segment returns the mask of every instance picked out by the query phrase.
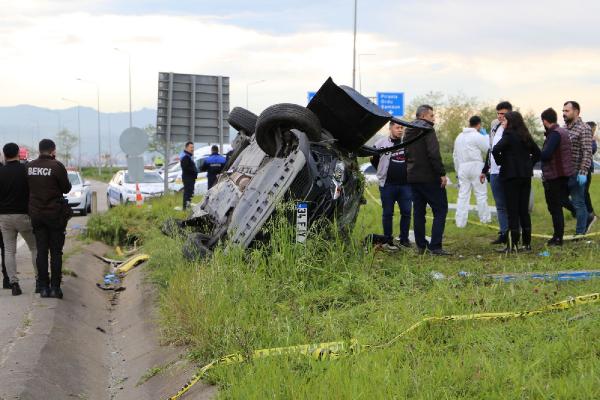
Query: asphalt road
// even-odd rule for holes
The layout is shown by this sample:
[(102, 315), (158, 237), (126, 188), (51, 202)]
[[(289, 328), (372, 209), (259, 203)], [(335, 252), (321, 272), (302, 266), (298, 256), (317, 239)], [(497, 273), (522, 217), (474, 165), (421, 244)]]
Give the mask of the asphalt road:
[[(10, 290), (0, 290), (0, 399), (14, 399), (18, 398), (30, 376), (31, 369), (35, 366), (40, 357), (40, 353), (47, 341), (53, 323), (54, 311), (59, 300), (53, 299), (42, 299), (34, 293), (35, 279), (30, 252), (23, 239), (19, 237), (17, 244), (17, 263), (20, 285), (23, 291), (22, 296), (12, 296)], [(97, 192), (98, 206), (98, 212), (107, 211), (106, 196), (106, 184), (99, 182), (91, 182), (91, 189)], [(67, 229), (67, 236), (76, 236), (86, 224), (89, 217), (76, 215), (69, 221)], [(67, 257), (70, 252), (77, 252), (77, 248), (72, 248), (73, 244), (68, 239), (64, 252)], [(28, 345), (24, 349), (22, 344), (26, 339)]]

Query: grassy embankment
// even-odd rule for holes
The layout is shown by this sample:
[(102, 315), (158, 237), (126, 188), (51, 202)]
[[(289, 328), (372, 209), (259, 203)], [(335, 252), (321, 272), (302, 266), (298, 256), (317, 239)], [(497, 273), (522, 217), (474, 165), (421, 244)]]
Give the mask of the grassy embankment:
[[(178, 196), (155, 200), (150, 208), (118, 207), (105, 214), (91, 217), (89, 233), (103, 240), (125, 242), (128, 234), (141, 238), (152, 257), (149, 266), (154, 280), (160, 287), (162, 324), (165, 340), (190, 346), (193, 357), (200, 365), (224, 354), (261, 348), (357, 338), (362, 344), (381, 344), (425, 316), (532, 309), (573, 296), (600, 291), (600, 281), (570, 282), (520, 282), (508, 284), (482, 280), (482, 273), (545, 271), (597, 268), (598, 238), (550, 249), (550, 257), (537, 254), (544, 249), (544, 239), (534, 239), (534, 253), (508, 256), (496, 254), (488, 244), (497, 232), (489, 228), (472, 225), (460, 230), (448, 221), (445, 246), (455, 254), (449, 258), (420, 257), (411, 251), (388, 254), (363, 250), (359, 243), (367, 233), (380, 232), (380, 206), (367, 196), (368, 204), (362, 207), (352, 241), (312, 239), (304, 246), (293, 243), (294, 233), (285, 222), (273, 227), (272, 241), (255, 250), (219, 249), (210, 260), (193, 264), (182, 261), (181, 242), (160, 235), (159, 224), (179, 202)], [(221, 398), (334, 398), (338, 399), (379, 398), (526, 398), (583, 399), (600, 398), (600, 306), (594, 305), (561, 312), (508, 321), (454, 322), (424, 326), (388, 348), (335, 360), (317, 361), (299, 355), (273, 358), (240, 365), (216, 367), (207, 379), (219, 385)], [(551, 233), (551, 222), (545, 206), (541, 184), (535, 181), (536, 205), (533, 215), (534, 232)], [(451, 279), (433, 280), (430, 272), (439, 271)], [(459, 271), (469, 271), (475, 275), (467, 279), (456, 276)], [(574, 220), (567, 215), (568, 234), (574, 229)], [(594, 199), (600, 194), (600, 185), (592, 185)], [(456, 197), (456, 189), (448, 189), (451, 200)], [(369, 187), (370, 192), (377, 196), (377, 187)]]
[(98, 173), (98, 167), (82, 167), (81, 173), (84, 179), (88, 179), (107, 183), (111, 180), (114, 175), (120, 168), (114, 167), (103, 167), (101, 170), (101, 174)]

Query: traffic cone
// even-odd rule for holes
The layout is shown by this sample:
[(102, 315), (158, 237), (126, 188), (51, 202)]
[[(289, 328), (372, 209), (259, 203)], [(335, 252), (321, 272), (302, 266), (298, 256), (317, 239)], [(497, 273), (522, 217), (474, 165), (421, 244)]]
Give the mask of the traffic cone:
[(137, 207), (141, 207), (143, 204), (143, 198), (139, 188), (139, 184), (136, 183), (136, 203)]

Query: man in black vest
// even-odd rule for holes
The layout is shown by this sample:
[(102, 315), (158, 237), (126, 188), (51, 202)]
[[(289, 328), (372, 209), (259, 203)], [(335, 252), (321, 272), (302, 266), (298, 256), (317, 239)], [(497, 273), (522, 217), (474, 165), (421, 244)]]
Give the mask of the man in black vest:
[[(27, 165), (27, 171), (29, 190), (29, 213), (36, 240), (37, 250), (37, 257), (36, 261), (41, 290), (40, 297), (52, 297), (62, 299), (63, 295), (60, 287), (62, 278), (62, 252), (65, 240), (65, 232), (67, 223), (72, 213), (63, 195), (71, 191), (71, 186), (66, 169), (59, 161), (55, 160), (56, 150), (55, 143), (49, 139), (42, 139), (39, 144), (39, 157)], [(48, 252), (50, 252), (51, 263), (51, 279), (48, 273)]]

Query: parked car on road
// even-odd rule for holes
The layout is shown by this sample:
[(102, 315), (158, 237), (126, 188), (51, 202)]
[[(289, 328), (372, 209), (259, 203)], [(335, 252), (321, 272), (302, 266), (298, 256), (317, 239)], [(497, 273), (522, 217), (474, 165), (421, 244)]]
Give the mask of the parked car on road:
[(90, 183), (84, 180), (78, 171), (68, 170), (68, 178), (72, 186), (71, 190), (68, 194), (64, 195), (73, 211), (78, 212), (83, 216), (84, 216), (91, 212), (91, 196)]
[(371, 163), (363, 163), (360, 167), (361, 173), (363, 174), (366, 183), (378, 183), (378, 179), (376, 175), (377, 171), (373, 166)]
[[(129, 176), (127, 170), (119, 170), (113, 177), (109, 183), (107, 189), (107, 205), (111, 207), (121, 204), (131, 203), (136, 201), (136, 183)], [(155, 170), (144, 170), (143, 178), (138, 184), (143, 199), (145, 200), (150, 198), (162, 196), (164, 192), (164, 184), (161, 176)]]

